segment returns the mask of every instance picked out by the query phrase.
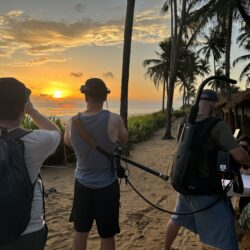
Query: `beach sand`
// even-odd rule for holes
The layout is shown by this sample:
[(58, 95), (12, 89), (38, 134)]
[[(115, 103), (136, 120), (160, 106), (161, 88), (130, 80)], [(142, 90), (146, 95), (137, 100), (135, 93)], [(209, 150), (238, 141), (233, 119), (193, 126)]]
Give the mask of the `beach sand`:
[[(164, 243), (164, 233), (166, 225), (170, 215), (155, 209), (148, 204), (143, 200), (122, 180), (120, 187), (121, 191), (120, 226), (122, 232), (116, 236), (116, 245), (118, 250), (162, 250)], [(46, 167), (42, 169), (42, 174), (46, 191), (48, 195), (46, 198), (46, 220), (49, 228), (49, 232), (46, 250), (67, 250), (71, 249), (73, 230), (73, 226), (68, 221), (73, 199), (74, 173), (74, 168), (61, 166), (57, 168)], [(171, 163), (176, 145), (176, 140), (160, 140), (165, 130), (161, 129), (154, 134), (154, 136), (147, 141), (134, 145), (134, 148), (131, 152), (130, 159), (161, 172), (165, 174), (169, 174)], [(128, 165), (130, 172), (129, 179), (143, 195), (156, 205), (171, 211), (174, 210), (177, 193), (173, 190), (169, 181), (166, 182), (138, 168)], [(196, 250), (201, 249), (201, 244), (198, 236), (187, 230), (181, 228), (174, 243), (179, 249), (188, 250)], [(99, 249), (99, 239), (95, 225), (89, 235), (88, 250), (95, 250)], [(240, 248), (242, 250), (250, 250), (250, 236), (244, 238)], [(173, 135), (175, 135), (176, 128), (178, 120), (173, 123)], [(206, 249), (215, 249), (207, 247)]]

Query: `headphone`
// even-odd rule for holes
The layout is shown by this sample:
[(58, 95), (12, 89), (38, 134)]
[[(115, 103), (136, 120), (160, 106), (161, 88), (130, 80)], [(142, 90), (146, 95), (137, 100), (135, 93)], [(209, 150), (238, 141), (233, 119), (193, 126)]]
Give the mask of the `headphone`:
[(111, 91), (106, 87), (101, 86), (101, 88), (99, 87), (93, 87), (92, 85), (92, 87), (85, 85), (81, 85), (80, 90), (81, 93), (91, 96), (97, 97), (106, 95), (110, 93)]

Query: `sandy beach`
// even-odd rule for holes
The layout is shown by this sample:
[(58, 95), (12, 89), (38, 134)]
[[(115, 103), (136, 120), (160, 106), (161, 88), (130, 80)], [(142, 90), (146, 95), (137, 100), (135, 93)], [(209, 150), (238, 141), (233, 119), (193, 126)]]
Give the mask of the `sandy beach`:
[[(118, 250), (162, 250), (164, 242), (164, 233), (166, 225), (170, 215), (157, 210), (144, 201), (122, 180), (120, 187), (121, 191), (120, 225), (121, 233), (117, 236), (116, 245)], [(74, 168), (61, 166), (57, 168), (43, 167), (42, 174), (48, 196), (46, 198), (46, 218), (49, 229), (49, 232), (46, 250), (67, 250), (71, 249), (71, 245), (73, 232), (73, 226), (68, 221), (73, 199), (74, 173)], [(155, 133), (150, 140), (134, 145), (134, 149), (131, 151), (130, 159), (138, 162), (165, 174), (169, 173), (172, 159), (176, 145), (176, 140), (161, 140), (164, 130), (162, 129)], [(129, 179), (143, 195), (156, 205), (171, 211), (174, 209), (177, 193), (173, 190), (169, 181), (166, 182), (138, 168), (128, 165), (130, 172)], [(198, 236), (187, 230), (181, 229), (174, 243), (179, 249), (188, 250), (197, 250), (201, 248), (201, 244)], [(88, 249), (93, 250), (99, 249), (99, 243), (98, 236), (95, 225), (89, 236)], [(246, 236), (240, 246), (240, 250), (250, 250), (250, 237)], [(173, 125), (173, 135), (175, 135), (176, 128), (178, 121), (175, 121)], [(206, 249), (215, 249), (209, 247)]]

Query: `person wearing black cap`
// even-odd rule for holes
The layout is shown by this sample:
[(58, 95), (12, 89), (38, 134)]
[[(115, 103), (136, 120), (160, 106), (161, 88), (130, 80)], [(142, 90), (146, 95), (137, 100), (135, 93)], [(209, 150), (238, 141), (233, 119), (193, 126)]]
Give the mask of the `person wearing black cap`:
[[(21, 120), (24, 114), (29, 114), (38, 127), (38, 129), (24, 134), (20, 139), (24, 146), (24, 158), (30, 180), (34, 188), (34, 192), (31, 207), (31, 216), (27, 226), (20, 236), (9, 241), (5, 244), (0, 246), (0, 250), (43, 250), (46, 242), (46, 234), (43, 205), (42, 184), (40, 179), (38, 176), (43, 163), (56, 149), (59, 144), (61, 137), (60, 129), (34, 108), (29, 98), (31, 91), (21, 82), (14, 78), (4, 78), (0, 78), (0, 136), (11, 135), (16, 133), (21, 130), (20, 126)], [(25, 204), (20, 204), (20, 207), (12, 207), (8, 209), (19, 209)], [(14, 156), (10, 155), (9, 159), (15, 159)], [(0, 221), (1, 230), (4, 230), (3, 226)], [(1, 182), (1, 193), (3, 187)], [(3, 213), (2, 208), (0, 213)], [(21, 174), (19, 172), (19, 179)], [(13, 225), (7, 225), (11, 227)]]
[[(233, 217), (229, 199), (225, 195), (213, 206), (201, 212), (188, 215), (178, 215), (174, 214), (168, 222), (165, 234), (165, 250), (176, 249), (171, 246), (177, 235), (179, 228), (182, 226), (190, 230), (195, 233), (199, 234), (200, 240), (204, 243), (225, 250), (237, 250), (238, 246)], [(216, 168), (217, 154), (219, 148), (229, 151), (233, 158), (240, 163), (250, 168), (250, 159), (245, 150), (241, 147), (239, 145), (233, 136), (230, 127), (222, 120), (214, 124), (207, 136), (207, 139), (203, 146), (207, 151), (214, 152), (214, 154), (209, 153), (211, 157), (207, 159), (209, 161), (208, 165), (211, 166), (211, 171)], [(191, 195), (179, 194), (175, 210), (176, 213), (191, 213), (207, 206), (216, 201), (221, 194), (221, 190), (215, 190), (208, 195)], [(204, 128), (212, 115), (213, 111), (218, 100), (217, 94), (212, 90), (206, 89), (202, 91), (199, 103), (199, 109), (196, 121), (201, 130)], [(197, 166), (200, 170), (200, 172), (206, 175), (206, 171), (203, 163), (198, 161)], [(217, 182), (214, 176), (215, 187), (220, 185), (221, 187), (219, 179)]]
[(95, 219), (98, 231), (101, 241), (101, 250), (115, 250), (115, 242), (114, 235), (120, 232), (119, 223), (119, 196), (120, 198), (119, 186), (113, 164), (109, 157), (106, 157), (89, 144), (85, 139), (80, 136), (79, 129), (75, 126), (75, 122), (78, 121), (79, 126), (84, 127), (88, 133), (102, 149), (111, 154), (114, 152), (117, 143), (125, 145), (128, 139), (128, 134), (125, 128), (123, 121), (119, 115), (103, 109), (103, 105), (110, 91), (102, 80), (97, 78), (91, 78), (86, 81), (84, 85), (81, 86), (80, 90), (85, 96), (85, 100), (87, 104), (86, 110), (80, 113), (69, 120), (66, 126), (64, 138), (65, 144), (72, 146), (76, 154), (77, 160), (77, 165), (75, 173), (75, 186), (73, 207), (71, 212), (70, 221), (73, 221), (75, 230), (73, 242), (73, 250), (83, 250), (87, 249), (87, 238)]

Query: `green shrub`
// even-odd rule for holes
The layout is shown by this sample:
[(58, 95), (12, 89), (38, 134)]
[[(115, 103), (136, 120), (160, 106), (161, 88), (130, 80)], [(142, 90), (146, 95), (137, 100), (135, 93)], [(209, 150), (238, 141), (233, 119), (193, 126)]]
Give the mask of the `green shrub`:
[[(49, 156), (47, 160), (43, 163), (46, 165), (63, 164), (65, 163), (65, 155), (64, 148), (63, 139), (62, 139), (56, 151), (53, 155)], [(35, 124), (33, 120), (29, 115), (25, 115), (22, 120), (21, 122), (21, 126), (26, 129), (31, 130), (39, 129), (38, 128), (36, 124)], [(64, 133), (64, 126), (62, 122), (60, 117), (56, 116), (50, 116), (49, 119), (51, 121), (57, 125), (60, 128), (62, 136)]]
[(172, 116), (176, 117), (177, 118), (182, 117), (186, 115), (186, 112), (182, 110), (174, 110), (172, 114)]
[[(138, 143), (145, 140), (150, 138), (156, 130), (164, 127), (166, 122), (166, 114), (162, 112), (156, 112), (156, 113), (141, 115), (134, 115), (129, 117), (128, 120), (129, 145), (129, 149), (134, 143)], [(55, 153), (46, 160), (45, 164), (63, 164), (65, 160), (65, 155), (67, 155), (68, 162), (76, 162), (75, 156), (72, 148), (65, 147), (62, 140), (60, 144)], [(31, 117), (26, 115), (23, 119), (21, 124), (24, 128), (32, 130), (37, 129), (37, 127), (31, 118)], [(57, 124), (61, 131), (63, 136), (64, 132), (64, 126), (62, 121), (60, 117), (56, 116), (50, 116), (49, 119), (53, 122)], [(185, 112), (179, 110), (175, 110), (172, 115), (177, 118), (185, 115)]]
[(29, 115), (25, 115), (22, 120), (21, 122), (21, 126), (26, 129), (31, 130), (37, 129), (37, 126), (36, 125), (32, 119)]
[(151, 137), (154, 132), (158, 129), (164, 127), (165, 123), (165, 114), (161, 112), (156, 112), (156, 113), (141, 115), (130, 116), (128, 119), (128, 126), (129, 140), (129, 144), (137, 143), (147, 139)]

